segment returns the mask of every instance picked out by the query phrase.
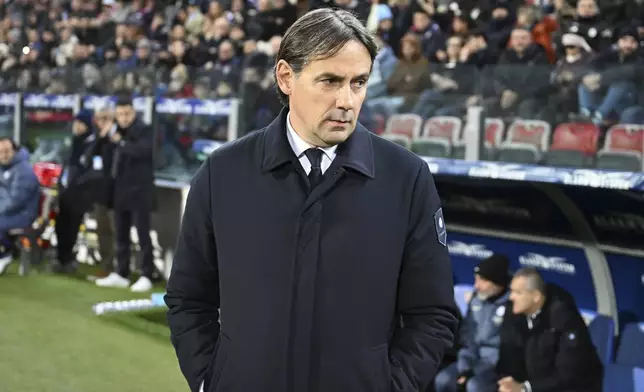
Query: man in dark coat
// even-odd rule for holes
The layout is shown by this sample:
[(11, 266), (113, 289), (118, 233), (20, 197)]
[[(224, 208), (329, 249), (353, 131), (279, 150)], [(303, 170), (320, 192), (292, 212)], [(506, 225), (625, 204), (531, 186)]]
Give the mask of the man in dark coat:
[(96, 216), (99, 233), (99, 245), (104, 269), (109, 270), (113, 259), (113, 239), (111, 223), (106, 209), (111, 204), (107, 195), (110, 189), (108, 185), (110, 169), (109, 161), (103, 160), (103, 148), (108, 142), (106, 132), (100, 129), (102, 122), (101, 118), (105, 116), (111, 116), (113, 109), (108, 107), (97, 108), (95, 115), (86, 110), (81, 110), (76, 116), (72, 124), (72, 141), (70, 154), (65, 162), (59, 184), (60, 194), (58, 202), (59, 211), (56, 221), (56, 229), (58, 263), (54, 268), (54, 272), (70, 273), (74, 272), (76, 265), (73, 250), (77, 240), (78, 232), (84, 216), (95, 204), (100, 205), (96, 210), (103, 212)]
[(499, 383), (499, 392), (601, 392), (603, 367), (591, 339), (586, 325), (571, 295), (562, 288), (552, 284), (546, 285), (537, 270), (533, 268), (525, 268), (516, 273), (511, 283), (510, 306), (513, 312), (506, 312), (501, 329), (501, 345), (498, 372), (502, 377)]
[[(111, 148), (107, 150), (107, 154), (112, 156), (112, 165), (114, 216), (117, 246), (116, 250), (117, 270), (104, 278), (96, 280), (97, 285), (104, 287), (117, 287), (124, 288), (129, 286), (132, 291), (142, 292), (151, 290), (155, 271), (152, 242), (150, 237), (151, 215), (154, 202), (153, 130), (138, 118), (130, 97), (120, 97), (116, 105), (116, 127), (110, 132)], [(136, 228), (142, 255), (141, 261), (141, 277), (130, 287), (130, 271), (131, 249), (130, 232), (132, 225)]]
[(253, 391), (308, 392), (424, 391), (435, 375), (445, 351), (452, 346), (458, 322), (441, 204), (427, 164), (409, 151), (377, 137), (357, 122), (372, 62), (378, 48), (361, 23), (348, 12), (324, 8), (304, 15), (286, 32), (277, 57), (276, 76), (280, 98), (288, 105), (268, 127), (221, 147), (210, 156), (192, 181), (165, 298), (172, 338), (182, 371), (192, 392), (246, 392)]

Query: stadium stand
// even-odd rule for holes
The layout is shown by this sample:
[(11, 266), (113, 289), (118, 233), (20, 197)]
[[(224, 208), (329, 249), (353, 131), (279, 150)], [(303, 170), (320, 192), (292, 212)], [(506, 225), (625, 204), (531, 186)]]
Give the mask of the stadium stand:
[[(246, 0), (217, 1), (181, 0), (173, 3), (157, 0), (89, 1), (24, 0), (0, 2), (0, 136), (19, 128), (22, 142), (31, 147), (34, 162), (59, 162), (66, 150), (64, 138), (74, 110), (88, 99), (128, 92), (140, 98), (151, 97), (148, 122), (155, 125), (157, 176), (174, 180), (190, 178), (211, 150), (227, 139), (231, 111), (219, 110), (234, 99), (240, 101), (236, 133), (240, 136), (267, 125), (281, 108), (274, 89), (272, 66), (283, 34), (298, 14), (311, 8), (334, 6), (357, 12), (382, 43), (375, 63), (366, 102), (385, 97), (381, 112), (364, 106), (359, 119), (374, 132), (424, 157), (464, 159), (466, 133), (478, 130), (468, 122), (468, 107), (483, 107), (483, 161), (642, 172), (644, 157), (644, 54), (641, 35), (644, 18), (644, 2), (632, 0), (608, 1), (580, 0), (547, 1), (517, 0), (464, 1), (422, 0), (379, 1), (347, 0), (284, 1)], [(583, 312), (606, 370), (605, 391), (644, 391), (644, 361), (640, 344), (644, 336), (641, 324), (620, 325), (591, 309)], [(504, 195), (514, 192), (510, 186), (487, 198), (447, 198), (446, 209), (456, 205), (468, 213), (496, 210), (505, 219), (530, 216), (513, 227), (539, 226), (548, 208), (527, 211)], [(619, 240), (629, 239), (638, 223), (623, 217), (596, 216), (592, 226), (617, 226)], [(402, 37), (410, 31), (421, 41), (422, 58), (413, 61), (402, 58)], [(47, 98), (45, 108), (36, 100), (12, 104), (3, 98), (17, 92), (36, 98), (80, 96), (80, 101), (66, 104)], [(470, 286), (461, 281), (455, 288), (455, 299), (465, 313)], [(529, 37), (512, 36), (515, 27), (531, 30)], [(398, 94), (392, 74), (409, 90)], [(50, 187), (52, 176), (42, 174), (42, 187)], [(39, 223), (49, 219), (45, 202)], [(411, 76), (425, 84), (408, 85)], [(600, 203), (612, 204), (610, 197), (603, 195)], [(449, 196), (449, 183), (439, 190)], [(401, 105), (393, 105), (394, 98), (403, 98)], [(549, 258), (544, 265), (559, 266)]]

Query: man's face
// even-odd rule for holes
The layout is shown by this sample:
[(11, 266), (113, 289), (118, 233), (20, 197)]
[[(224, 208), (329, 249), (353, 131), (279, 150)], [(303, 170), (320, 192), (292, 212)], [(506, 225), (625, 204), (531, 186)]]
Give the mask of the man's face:
[(429, 17), (426, 13), (422, 12), (415, 12), (413, 15), (412, 24), (415, 29), (418, 33), (422, 33), (423, 32), (429, 27), (430, 21)]
[(87, 132), (88, 128), (84, 122), (78, 120), (74, 120), (72, 124), (72, 132), (73, 134), (78, 136), (83, 134)]
[(121, 106), (116, 106), (116, 120), (118, 124), (121, 128), (126, 128), (130, 126), (134, 122), (136, 114), (135, 110), (134, 110), (133, 106), (129, 105), (125, 105)]
[(538, 292), (530, 290), (528, 290), (527, 281), (526, 277), (515, 277), (511, 282), (509, 299), (513, 302), (513, 314), (523, 314), (527, 315), (530, 314), (537, 301)]
[(498, 294), (502, 288), (497, 285), (491, 281), (484, 278), (477, 274), (475, 274), (475, 278), (474, 287), (479, 295), (485, 298), (489, 298), (494, 296)]
[(15, 154), (15, 152), (12, 145), (10, 141), (6, 140), (2, 141), (0, 141), (0, 165), (5, 166), (9, 164), (13, 159)]
[(621, 53), (627, 55), (628, 55), (636, 51), (639, 45), (638, 41), (634, 38), (634, 37), (626, 35), (628, 36), (621, 37), (618, 41), (618, 47)]
[(512, 48), (520, 53), (526, 50), (528, 46), (532, 43), (532, 40), (529, 32), (521, 29), (517, 29), (512, 32), (511, 37)]
[(596, 16), (598, 12), (598, 8), (596, 2), (593, 0), (580, 0), (577, 4), (577, 13), (579, 17), (586, 18), (590, 18)]
[(289, 97), (290, 115), (291, 122), (302, 138), (310, 144), (321, 147), (336, 145), (345, 141), (354, 130), (366, 92), (368, 78), (371, 70), (372, 62), (369, 52), (362, 44), (356, 41), (350, 41), (332, 58), (312, 61), (304, 67), (299, 75), (295, 75), (293, 71), (285, 61), (279, 60), (277, 72), (279, 87)]

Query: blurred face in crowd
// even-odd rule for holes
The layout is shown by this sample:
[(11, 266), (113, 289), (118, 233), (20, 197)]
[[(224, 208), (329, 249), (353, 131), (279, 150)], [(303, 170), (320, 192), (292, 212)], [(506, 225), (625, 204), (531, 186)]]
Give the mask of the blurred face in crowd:
[(88, 128), (86, 124), (81, 121), (77, 120), (74, 120), (72, 124), (72, 133), (77, 136), (81, 135), (87, 132)]
[(258, 8), (257, 8), (259, 12), (263, 12), (268, 11), (271, 9), (271, 5), (269, 1), (270, 0), (258, 0), (257, 5)]
[(497, 8), (495, 8), (492, 13), (492, 17), (499, 20), (507, 18), (509, 13), (507, 8), (499, 7)]
[(243, 48), (244, 54), (250, 54), (254, 52), (257, 48), (257, 44), (256, 41), (252, 40), (248, 40), (244, 42), (244, 44)]
[(568, 45), (564, 47), (566, 56), (573, 57), (574, 57), (578, 56), (581, 52), (581, 48), (578, 47), (573, 45)]
[(213, 28), (214, 33), (217, 38), (226, 37), (228, 36), (230, 27), (229, 21), (224, 17), (219, 17), (221, 18), (216, 19), (214, 23)]
[(124, 128), (128, 128), (134, 121), (136, 116), (136, 112), (132, 105), (123, 105), (116, 107), (116, 120), (119, 127)]
[(171, 35), (172, 40), (184, 40), (185, 38), (185, 30), (183, 26), (179, 25), (176, 25), (172, 28)]
[(622, 37), (618, 40), (617, 44), (620, 52), (624, 55), (630, 55), (638, 49), (639, 43), (633, 36), (629, 35)]
[(42, 37), (43, 41), (47, 43), (51, 43), (55, 41), (55, 37), (52, 31), (46, 30), (43, 33)]
[(535, 9), (532, 7), (522, 7), (518, 10), (517, 17), (517, 25), (530, 28), (537, 20), (537, 15)]
[(39, 41), (39, 35), (37, 30), (33, 29), (28, 29), (27, 32), (27, 38), (30, 43), (34, 43)]
[(8, 140), (0, 140), (0, 166), (6, 166), (13, 160), (15, 153), (13, 149), (12, 143)]
[(244, 1), (242, 0), (233, 0), (231, 4), (231, 11), (234, 12), (242, 12), (244, 9)]
[(245, 37), (245, 33), (242, 27), (238, 26), (236, 26), (231, 29), (230, 34), (230, 38), (237, 41), (242, 41)]
[(452, 31), (456, 34), (465, 34), (468, 30), (468, 26), (465, 20), (460, 17), (455, 17), (452, 22)]
[(422, 12), (415, 12), (413, 15), (413, 19), (412, 24), (415, 31), (421, 33), (425, 31), (429, 26), (430, 22), (430, 18), (429, 17), (426, 13)]
[(126, 46), (122, 46), (120, 49), (120, 57), (122, 60), (126, 60), (130, 58), (133, 54), (132, 50), (128, 47)]
[(378, 31), (383, 32), (388, 32), (392, 29), (393, 25), (393, 23), (391, 19), (384, 19), (379, 21), (378, 30)]
[(150, 49), (148, 45), (141, 45), (137, 47), (137, 56), (138, 58), (143, 60), (148, 58), (150, 54)]
[(532, 42), (532, 38), (530, 33), (526, 30), (520, 29), (516, 29), (512, 31), (511, 38), (511, 43), (512, 47), (515, 51), (519, 53), (523, 53), (529, 46)]
[(219, 45), (218, 57), (220, 61), (227, 61), (231, 60), (234, 56), (234, 48), (231, 42), (229, 41), (224, 41)]
[(183, 41), (174, 41), (170, 46), (170, 51), (174, 56), (178, 58), (182, 58), (185, 54), (185, 45)]
[(100, 131), (112, 126), (112, 123), (114, 119), (111, 111), (107, 110), (102, 110), (94, 113), (93, 119), (94, 123), (99, 130)]
[(220, 3), (216, 1), (212, 1), (209, 5), (208, 11), (208, 15), (210, 18), (215, 19), (219, 17), (223, 14), (223, 11), (222, 7)]
[(592, 18), (598, 14), (598, 8), (596, 2), (593, 0), (579, 0), (577, 4), (577, 16), (584, 18)]
[[(70, 40), (72, 35), (72, 30), (69, 28), (65, 28), (61, 31), (60, 36), (61, 34), (61, 41), (65, 42)], [(118, 27), (117, 30), (118, 32)]]
[(510, 295), (509, 299), (513, 302), (513, 313), (516, 314), (532, 315), (539, 310), (539, 305), (543, 297), (542, 293), (536, 290), (530, 290), (528, 283), (528, 278), (521, 276), (512, 279), (510, 290)]
[(322, 147), (336, 145), (345, 141), (351, 134), (355, 128), (359, 113), (365, 97), (368, 79), (372, 65), (370, 54), (362, 44), (356, 41), (349, 41), (332, 57), (325, 59), (310, 59), (297, 76), (286, 61), (280, 60), (276, 67), (277, 81), (280, 89), (289, 99), (291, 124), (301, 137), (311, 145)]
[(479, 298), (484, 300), (495, 296), (499, 294), (503, 291), (503, 287), (500, 286), (482, 277), (478, 274), (475, 275), (474, 287), (476, 291)]
[(409, 61), (413, 61), (417, 60), (420, 56), (420, 41), (419, 37), (413, 34), (407, 34), (401, 41), (401, 53), (403, 59)]
[(457, 36), (453, 36), (448, 39), (447, 44), (447, 53), (450, 58), (458, 58), (461, 49), (463, 45), (462, 39), (461, 38)]

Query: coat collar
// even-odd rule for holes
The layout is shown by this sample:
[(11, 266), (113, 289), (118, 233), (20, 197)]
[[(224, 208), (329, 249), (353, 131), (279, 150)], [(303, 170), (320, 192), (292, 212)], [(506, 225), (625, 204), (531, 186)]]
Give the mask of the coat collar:
[[(352, 135), (344, 142), (338, 146), (335, 160), (340, 166), (354, 170), (370, 178), (375, 178), (374, 160), (372, 143), (370, 133), (365, 127), (358, 123)], [(262, 165), (262, 171), (269, 172), (289, 162), (296, 162), (297, 158), (290, 145), (286, 133), (288, 108), (283, 108), (279, 115), (264, 131), (264, 138)]]

